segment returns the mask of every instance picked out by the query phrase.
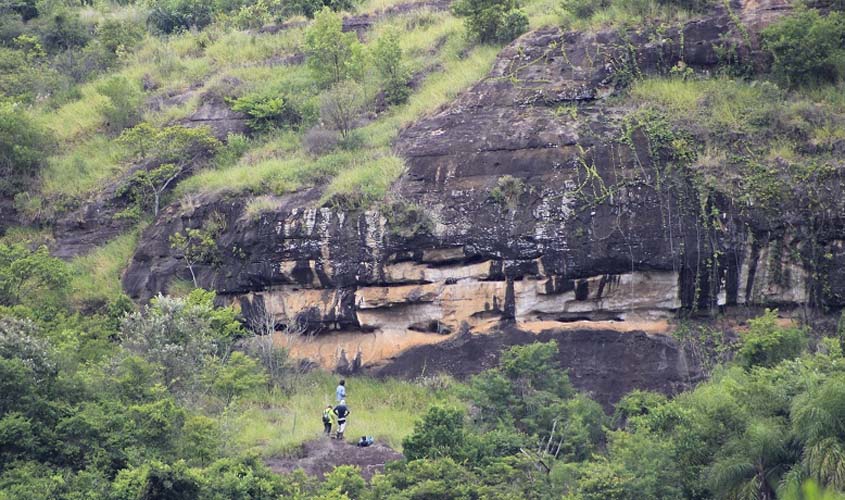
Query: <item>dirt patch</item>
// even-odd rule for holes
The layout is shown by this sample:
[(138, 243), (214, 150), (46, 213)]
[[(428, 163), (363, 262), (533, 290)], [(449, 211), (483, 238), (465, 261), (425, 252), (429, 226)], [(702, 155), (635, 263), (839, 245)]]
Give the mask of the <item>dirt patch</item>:
[(321, 478), (337, 466), (344, 465), (353, 465), (360, 468), (362, 476), (369, 481), (372, 476), (382, 471), (386, 463), (403, 459), (402, 454), (383, 444), (376, 443), (368, 447), (359, 447), (344, 441), (322, 438), (303, 444), (299, 458), (292, 458), (274, 457), (266, 460), (267, 465), (276, 473), (289, 473), (300, 468), (309, 475)]

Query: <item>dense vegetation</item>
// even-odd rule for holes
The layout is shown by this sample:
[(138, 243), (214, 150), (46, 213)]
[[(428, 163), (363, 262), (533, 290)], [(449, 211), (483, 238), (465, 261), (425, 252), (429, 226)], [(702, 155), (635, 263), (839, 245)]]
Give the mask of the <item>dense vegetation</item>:
[(213, 293), (197, 289), (184, 298), (159, 297), (140, 312), (118, 297), (103, 315), (75, 314), (67, 302), (68, 266), (43, 251), (28, 253), (17, 247), (1, 246), (2, 310), (0, 322), (0, 499), (321, 498), (540, 498), (611, 499), (743, 498), (834, 499), (843, 488), (845, 433), (845, 361), (842, 337), (820, 338), (806, 328), (778, 324), (775, 310), (749, 321), (748, 330), (732, 348), (737, 360), (714, 370), (711, 380), (671, 400), (659, 394), (636, 391), (623, 398), (609, 417), (598, 404), (574, 390), (565, 371), (556, 366), (557, 343), (534, 343), (504, 351), (498, 366), (461, 384), (447, 379), (396, 382), (350, 379), (356, 395), (356, 428), (403, 449), (406, 457), (366, 484), (353, 466), (338, 467), (321, 482), (300, 474), (281, 476), (271, 473), (260, 457), (293, 451), (300, 442), (320, 435), (319, 411), (332, 394), (333, 380), (319, 373), (302, 373), (279, 348), (244, 331), (232, 309), (213, 307)]
[[(464, 383), (443, 379), (409, 382), (351, 379), (349, 385), (367, 405), (355, 409), (355, 420), (408, 457), (366, 484), (351, 467), (340, 467), (321, 482), (300, 474), (282, 477), (270, 472), (262, 458), (293, 453), (301, 443), (320, 435), (319, 413), (331, 396), (334, 379), (323, 373), (305, 372), (267, 339), (245, 331), (233, 309), (214, 307), (214, 295), (188, 284), (140, 309), (121, 293), (119, 277), (143, 229), (168, 203), (190, 203), (197, 194), (251, 195), (250, 215), (276, 207), (275, 196), (316, 185), (323, 186), (319, 204), (356, 210), (390, 202), (384, 194), (405, 167), (389, 146), (401, 127), (448, 101), (487, 72), (499, 48), (528, 29), (553, 24), (578, 29), (613, 27), (623, 30), (686, 19), (722, 5), (708, 0), (460, 0), (448, 11), (425, 7), (378, 17), (365, 36), (343, 31), (343, 16), (384, 11), (391, 2), (334, 0), (194, 0), (106, 1), (23, 0), (0, 2), (0, 199), (13, 203), (22, 226), (8, 231), (0, 245), (0, 499), (382, 498), (755, 499), (837, 499), (845, 489), (845, 363), (842, 340), (795, 326), (778, 326), (771, 311), (752, 321), (738, 345), (723, 345), (709, 381), (671, 400), (657, 394), (634, 392), (618, 403), (612, 416), (571, 386), (567, 374), (554, 366), (555, 344), (536, 344), (504, 352), (499, 366)], [(665, 75), (632, 78), (616, 99), (630, 108), (621, 142), (642, 130), (669, 168), (684, 168), (703, 193), (725, 192), (742, 205), (780, 217), (786, 205), (824, 215), (834, 210), (824, 189), (845, 139), (845, 22), (840, 1), (803, 6), (762, 32), (761, 46), (772, 62), (765, 69), (739, 63), (728, 46), (718, 75), (700, 75), (681, 64)], [(67, 263), (49, 256), (51, 225), (105, 190), (113, 187), (116, 220), (128, 221), (126, 233)], [(189, 117), (208, 101), (244, 114), (249, 133), (217, 137), (206, 127), (189, 127)], [(173, 240), (190, 268), (193, 259), (206, 259), (213, 223), (203, 232), (178, 234)], [(510, 204), (524, 185), (505, 175), (493, 195)]]

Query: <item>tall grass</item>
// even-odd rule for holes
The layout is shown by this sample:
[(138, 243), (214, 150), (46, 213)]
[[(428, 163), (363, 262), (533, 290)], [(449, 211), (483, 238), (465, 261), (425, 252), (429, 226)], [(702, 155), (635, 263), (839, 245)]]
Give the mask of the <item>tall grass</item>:
[[(322, 435), (321, 413), (327, 404), (335, 405), (334, 392), (338, 378), (325, 372), (313, 372), (302, 377), (291, 395), (271, 394), (243, 403), (240, 412), (226, 421), (224, 416), (224, 426), (233, 446), (238, 450), (254, 452), (263, 456), (294, 455), (301, 444)], [(414, 424), (431, 404), (439, 403), (455, 405), (459, 404), (454, 391), (433, 390), (407, 381), (392, 379), (378, 380), (365, 377), (346, 377), (347, 403), (351, 411), (346, 432), (348, 440), (353, 440), (362, 435), (370, 435), (396, 449), (401, 449), (401, 440), (412, 431)]]
[(42, 173), (42, 192), (47, 195), (65, 194), (75, 196), (80, 196), (103, 187), (104, 183), (113, 178), (119, 173), (124, 171), (126, 167), (120, 160), (124, 155), (123, 146), (103, 135), (95, 135), (90, 139), (74, 148), (65, 149), (61, 146), (62, 153), (48, 159), (47, 165)]
[(129, 232), (115, 238), (101, 247), (86, 255), (73, 259), (70, 264), (72, 273), (71, 290), (71, 301), (78, 306), (106, 303), (122, 293), (121, 274), (128, 264), (137, 243), (141, 229), (137, 228)]

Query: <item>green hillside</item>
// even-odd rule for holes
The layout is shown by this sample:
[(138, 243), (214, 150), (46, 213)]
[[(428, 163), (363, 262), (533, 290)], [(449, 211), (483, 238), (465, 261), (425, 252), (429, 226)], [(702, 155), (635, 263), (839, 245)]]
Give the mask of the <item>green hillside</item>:
[[(0, 0), (0, 500), (317, 499), (750, 499), (831, 500), (845, 498), (845, 315), (827, 299), (838, 294), (837, 284), (816, 277), (836, 275), (845, 145), (845, 5), (841, 0), (765, 3), (767, 18), (739, 18), (749, 1), (686, 0), (474, 0), (407, 2), (399, 0)], [(781, 221), (797, 234), (828, 238), (823, 246), (781, 243), (773, 282), (782, 285), (792, 278), (783, 253), (826, 263), (808, 270), (815, 283), (809, 304), (773, 303), (791, 314), (779, 320), (777, 309), (749, 308), (735, 317), (698, 309), (704, 285), (696, 280), (692, 307), (672, 319), (673, 342), (702, 365), (703, 379), (686, 381), (691, 390), (671, 395), (635, 390), (608, 409), (576, 389), (558, 360), (558, 343), (531, 343), (509, 348), (487, 369), (461, 380), (440, 374), (404, 379), (346, 376), (351, 412), (345, 443), (333, 444), (340, 465), (323, 477), (280, 470), (279, 461), (309, 462), (305, 446), (323, 438), (320, 414), (334, 400), (337, 376), (295, 358), (270, 335), (255, 334), (237, 308), (222, 306), (216, 293), (199, 288), (190, 259), (215, 261), (213, 219), (168, 239), (190, 270), (148, 304), (134, 303), (124, 292), (122, 276), (149, 229), (167, 214), (187, 213), (212, 201), (242, 202), (249, 221), (278, 210), (288, 194), (303, 194), (304, 208), (329, 208), (348, 215), (380, 210), (413, 233), (425, 224), (401, 211), (421, 211), (391, 189), (408, 169), (394, 145), (404, 129), (446, 108), (501, 63), (530, 60), (513, 41), (528, 31), (554, 27), (606, 38), (644, 36), (643, 45), (661, 46), (669, 29), (716, 15), (731, 20), (710, 71), (697, 71), (674, 59), (664, 72), (641, 73), (633, 44), (625, 61), (593, 62), (615, 67), (611, 94), (557, 103), (555, 114), (574, 120), (601, 99), (611, 105), (623, 133), (613, 144), (646, 147), (660, 174), (654, 182), (696, 189), (695, 214), (709, 232), (728, 224), (714, 199), (727, 199), (747, 219)], [(405, 455), (392, 464), (345, 461), (362, 434)], [(606, 184), (583, 154), (580, 195), (590, 188), (596, 205), (625, 191)], [(529, 187), (503, 175), (489, 197), (510, 211)], [(519, 82), (516, 69), (499, 83), (529, 90), (548, 82)], [(109, 226), (105, 235), (73, 239), (100, 224)], [(714, 248), (707, 269), (723, 258)], [(680, 171), (688, 184), (671, 184)], [(553, 45), (543, 57), (561, 57)]]

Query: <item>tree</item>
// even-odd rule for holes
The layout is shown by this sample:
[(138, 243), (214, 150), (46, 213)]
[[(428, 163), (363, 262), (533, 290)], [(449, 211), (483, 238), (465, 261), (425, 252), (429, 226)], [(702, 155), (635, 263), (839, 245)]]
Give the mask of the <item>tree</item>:
[(236, 398), (266, 385), (267, 377), (257, 362), (243, 353), (237, 351), (232, 353), (228, 360), (224, 364), (212, 367), (211, 371), (207, 374), (210, 380), (211, 387), (215, 394), (223, 400), (227, 406)]
[(0, 103), (0, 194), (13, 194), (21, 190), (28, 182), (36, 176), (51, 148), (53, 142), (47, 132), (26, 114), (22, 107), (8, 103)]
[(314, 21), (305, 34), (305, 44), (307, 55), (307, 64), (313, 75), (315, 81), (322, 87), (329, 87), (349, 78), (360, 76), (363, 69), (363, 49), (354, 32), (344, 33), (342, 29), (342, 17), (325, 6), (315, 17)]
[(419, 422), (415, 423), (414, 432), (403, 440), (403, 448), (405, 456), (409, 461), (425, 458), (437, 458), (444, 457), (461, 458), (466, 437), (463, 421), (464, 415), (462, 410), (432, 406)]
[(216, 238), (225, 228), (225, 219), (218, 215), (213, 215), (202, 228), (187, 228), (183, 231), (172, 234), (169, 239), (172, 248), (178, 251), (191, 275), (195, 288), (199, 287), (194, 267), (199, 263), (213, 263), (218, 259)]
[(331, 124), (340, 134), (343, 139), (348, 139), (355, 125), (355, 120), (364, 108), (367, 102), (363, 86), (352, 80), (336, 84), (333, 88), (321, 95), (320, 115), (323, 121)]
[[(172, 391), (185, 394), (191, 393), (196, 387), (203, 367), (216, 358), (224, 358), (233, 340), (233, 330), (228, 326), (229, 320), (220, 321), (221, 317), (213, 304), (213, 294), (197, 289), (186, 298), (156, 297), (143, 311), (127, 316), (123, 323), (120, 336), (124, 347), (148, 361), (162, 367), (164, 383)], [(224, 316), (228, 317), (233, 313), (224, 311)]]
[(791, 414), (793, 431), (798, 435), (804, 447), (802, 461), (803, 468), (809, 476), (823, 485), (845, 492), (845, 377), (839, 375), (824, 382), (821, 386), (795, 398), (792, 405)]
[(453, 11), (457, 16), (466, 18), (464, 22), (469, 35), (483, 43), (507, 43), (526, 31), (528, 27), (528, 19), (526, 14), (520, 10), (517, 0), (457, 0), (453, 5)]
[(400, 104), (406, 101), (410, 93), (408, 83), (410, 76), (408, 71), (403, 62), (403, 55), (399, 40), (399, 33), (395, 30), (388, 30), (376, 41), (372, 50), (372, 54), (375, 65), (379, 72), (381, 77), (386, 99), (390, 104)]
[(58, 259), (51, 257), (47, 248), (43, 246), (33, 251), (22, 244), (8, 245), (0, 243), (0, 305), (12, 306), (19, 304), (29, 305), (54, 303), (62, 298), (70, 281), (70, 273), (65, 263)]
[(128, 157), (137, 161), (144, 160), (156, 164), (171, 163), (181, 167), (189, 164), (204, 156), (210, 155), (220, 146), (220, 142), (212, 136), (209, 127), (190, 128), (177, 125), (160, 128), (156, 128), (145, 122), (123, 132), (117, 140), (128, 149)]
[(139, 206), (143, 207), (148, 205), (152, 202), (154, 218), (158, 216), (160, 210), (161, 198), (173, 181), (174, 181), (181, 175), (182, 171), (177, 165), (171, 163), (167, 163), (151, 170), (139, 170), (134, 173), (127, 182), (122, 192), (128, 193), (135, 203)]
[(744, 434), (728, 441), (720, 452), (720, 456), (710, 467), (707, 474), (709, 485), (719, 498), (742, 500), (742, 499), (775, 500), (777, 488), (783, 475), (790, 469), (797, 459), (797, 454), (789, 432), (781, 423), (773, 419), (759, 419), (749, 423)]
[(127, 147), (129, 157), (137, 161), (145, 161), (152, 166), (139, 169), (125, 181), (118, 191), (118, 196), (127, 196), (138, 206), (142, 208), (152, 205), (154, 215), (158, 216), (162, 197), (169, 187), (199, 159), (210, 155), (220, 147), (220, 142), (210, 134), (208, 127), (190, 128), (179, 126), (173, 126), (157, 129), (146, 123), (142, 123), (132, 128), (125, 130), (117, 140)]

